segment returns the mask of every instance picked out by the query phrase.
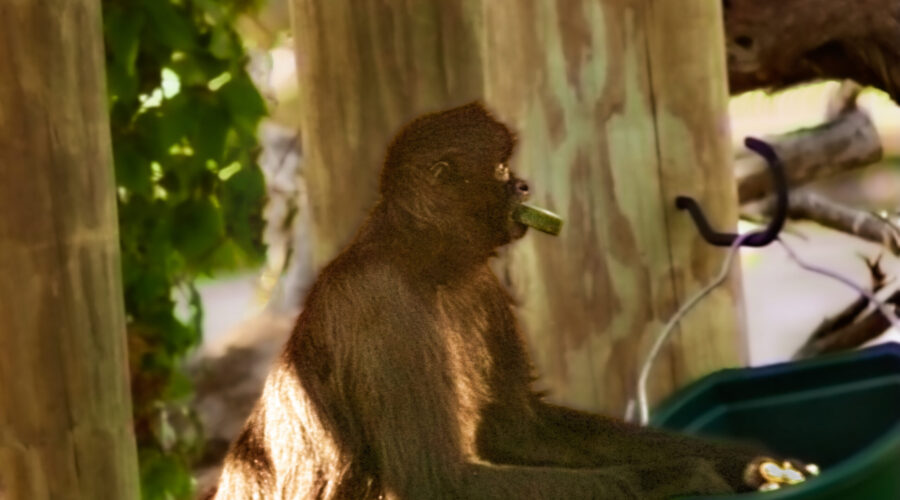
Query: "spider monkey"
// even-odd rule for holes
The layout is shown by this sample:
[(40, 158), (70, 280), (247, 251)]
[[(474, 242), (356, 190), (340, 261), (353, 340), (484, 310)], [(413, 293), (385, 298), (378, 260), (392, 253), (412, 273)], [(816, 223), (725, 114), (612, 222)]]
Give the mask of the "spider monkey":
[(531, 388), (532, 370), (515, 318), (512, 300), (487, 264), (497, 248), (524, 236), (527, 227), (512, 219), (513, 209), (528, 196), (529, 187), (507, 169), (515, 141), (511, 131), (477, 102), (416, 119), (400, 131), (389, 146), (380, 179), (380, 199), (350, 245), (324, 269), (312, 287), (289, 341), (267, 378), (263, 393), (226, 459), (215, 500), (282, 499), (650, 499), (680, 494), (710, 494), (753, 489), (743, 474), (748, 463), (765, 453), (750, 446), (721, 443), (638, 427), (614, 419), (549, 404)]

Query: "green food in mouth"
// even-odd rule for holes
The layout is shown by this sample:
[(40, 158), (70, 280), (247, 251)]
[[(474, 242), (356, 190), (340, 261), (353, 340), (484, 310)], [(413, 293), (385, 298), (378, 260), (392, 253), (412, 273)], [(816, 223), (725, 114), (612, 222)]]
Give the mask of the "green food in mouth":
[(545, 209), (541, 208), (525, 203), (521, 203), (514, 209), (512, 217), (515, 221), (551, 235), (558, 235), (564, 222), (558, 215)]

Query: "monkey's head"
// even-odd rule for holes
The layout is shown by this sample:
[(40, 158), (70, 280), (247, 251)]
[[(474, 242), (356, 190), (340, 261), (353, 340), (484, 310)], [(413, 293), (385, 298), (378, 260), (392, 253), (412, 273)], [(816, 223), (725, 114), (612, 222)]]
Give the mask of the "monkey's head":
[(399, 223), (408, 224), (432, 238), (439, 238), (448, 244), (462, 243), (467, 246), (456, 251), (488, 252), (524, 235), (527, 226), (513, 220), (513, 210), (528, 197), (528, 184), (513, 175), (508, 165), (515, 143), (514, 136), (506, 126), (492, 117), (482, 105), (478, 102), (418, 118), (402, 129), (389, 147), (381, 179), (382, 202), (397, 209), (404, 219)]

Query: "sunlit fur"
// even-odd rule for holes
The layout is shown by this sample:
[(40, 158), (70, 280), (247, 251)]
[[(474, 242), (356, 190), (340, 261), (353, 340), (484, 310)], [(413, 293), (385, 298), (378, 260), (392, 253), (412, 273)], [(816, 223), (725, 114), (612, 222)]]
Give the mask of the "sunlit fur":
[(487, 265), (495, 249), (525, 234), (509, 215), (522, 196), (515, 190), (516, 175), (497, 176), (497, 166), (511, 157), (515, 140), (509, 130), (477, 103), (417, 119), (400, 132), (389, 148), (381, 180), (381, 198), (351, 244), (321, 273), (308, 296), (289, 342), (268, 377), (262, 396), (226, 459), (216, 500), (278, 499), (497, 499), (660, 498), (674, 494), (727, 492), (741, 487), (742, 468), (757, 451), (640, 429), (614, 420), (547, 404), (531, 390), (531, 367), (516, 323), (511, 300)]

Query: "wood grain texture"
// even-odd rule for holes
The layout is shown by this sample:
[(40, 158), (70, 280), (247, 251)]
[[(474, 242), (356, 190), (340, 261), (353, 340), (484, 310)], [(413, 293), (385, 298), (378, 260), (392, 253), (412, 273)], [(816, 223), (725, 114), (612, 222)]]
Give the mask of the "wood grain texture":
[(387, 144), (402, 125), (418, 115), (459, 105), (483, 97), (483, 86), (480, 35), (482, 28), (480, 0), (451, 0), (438, 2), (373, 0), (345, 1), (292, 0), (292, 16), (296, 44), (300, 94), (300, 125), (314, 229), (313, 259), (317, 269), (332, 258), (348, 241), (375, 200), (377, 189), (377, 175), (383, 162)]
[[(674, 197), (681, 194), (697, 197), (719, 229), (733, 229), (738, 215), (731, 165), (724, 46), (720, 2), (651, 0), (629, 1), (564, 0), (528, 3), (504, 0), (485, 3), (485, 72), (487, 101), (520, 131), (520, 146), (513, 167), (532, 183), (533, 201), (563, 215), (567, 222), (559, 239), (533, 234), (512, 248), (509, 268), (504, 271), (522, 302), (521, 312), (545, 385), (559, 402), (620, 415), (633, 390), (639, 366), (653, 338), (677, 307), (716, 275), (725, 253), (702, 242), (687, 216), (674, 208)], [(658, 397), (710, 370), (739, 363), (740, 308), (739, 273), (736, 267), (727, 286), (710, 295), (684, 322), (655, 367), (651, 392)]]
[(131, 414), (114, 187), (104, 79), (100, 4), (99, 0), (10, 0), (0, 3), (0, 347), (0, 488), (9, 500), (138, 498), (137, 465)]

